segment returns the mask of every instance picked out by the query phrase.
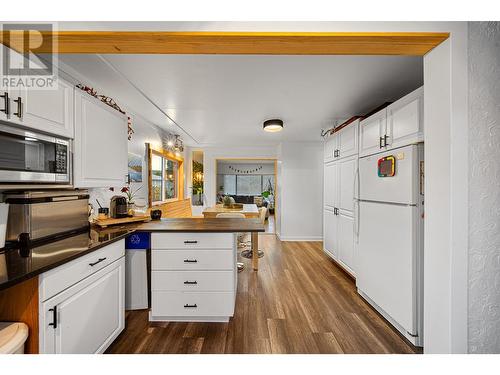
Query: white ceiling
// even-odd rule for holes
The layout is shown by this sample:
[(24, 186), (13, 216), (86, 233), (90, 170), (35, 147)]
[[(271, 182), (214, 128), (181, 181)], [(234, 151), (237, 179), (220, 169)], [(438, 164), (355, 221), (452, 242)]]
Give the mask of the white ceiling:
[[(393, 101), (423, 84), (423, 66), (421, 57), (396, 56), (298, 56), (210, 55), (61, 55), (61, 60), (106, 90), (108, 95), (122, 100), (129, 108), (155, 124), (175, 130), (177, 126), (166, 118), (165, 113), (187, 133), (177, 130), (188, 145), (219, 144), (243, 145), (276, 144), (283, 140), (290, 141), (316, 141), (320, 139), (320, 129), (330, 127), (333, 121), (364, 113), (387, 101)], [(283, 119), (285, 123), (284, 130), (278, 134), (267, 133), (262, 130), (262, 121), (276, 117)]]

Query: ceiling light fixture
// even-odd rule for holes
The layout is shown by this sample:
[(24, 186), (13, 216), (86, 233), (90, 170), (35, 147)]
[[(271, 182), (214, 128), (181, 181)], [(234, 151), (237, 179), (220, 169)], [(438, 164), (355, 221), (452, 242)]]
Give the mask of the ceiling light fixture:
[(283, 128), (283, 121), (279, 119), (272, 119), (264, 121), (263, 126), (264, 131), (271, 132), (278, 132), (282, 130)]

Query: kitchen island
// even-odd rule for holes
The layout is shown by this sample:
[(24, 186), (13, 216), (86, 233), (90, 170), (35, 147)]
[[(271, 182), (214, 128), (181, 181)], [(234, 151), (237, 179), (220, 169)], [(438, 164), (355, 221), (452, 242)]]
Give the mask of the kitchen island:
[[(264, 232), (264, 227), (258, 220), (250, 219), (169, 219), (102, 229), (92, 226), (86, 232), (77, 233), (50, 243), (35, 244), (31, 247), (1, 249), (0, 254), (0, 320), (25, 322), (29, 326), (30, 334), (27, 344), (27, 351), (31, 353), (46, 352), (103, 352), (124, 326), (123, 287), (123, 272), (120, 264), (123, 260), (125, 237), (137, 231), (152, 232), (154, 248), (157, 243), (155, 252), (160, 253), (155, 266), (157, 290), (157, 305), (163, 318), (175, 316), (186, 319), (198, 320), (193, 311), (197, 309), (209, 320), (228, 320), (231, 310), (227, 296), (235, 291), (234, 278), (230, 282), (229, 291), (201, 291), (202, 285), (221, 285), (220, 281), (228, 280), (228, 270), (234, 277), (237, 272), (229, 267), (228, 258), (233, 268), (236, 254), (234, 232)], [(81, 341), (74, 341), (74, 347), (50, 347), (50, 351), (46, 350), (47, 334), (67, 335), (71, 338), (76, 327), (54, 325), (65, 309), (55, 309), (59, 302), (47, 303), (54, 298), (59, 298), (82, 282), (88, 282), (91, 288), (90, 279), (97, 276), (101, 279), (109, 277), (108, 292), (119, 300), (112, 308), (118, 311), (109, 314), (109, 321), (117, 325), (112, 334), (104, 338), (98, 335), (104, 330), (85, 331), (91, 338), (85, 342), (95, 344), (84, 348), (78, 345)], [(226, 306), (221, 310), (213, 312), (201, 307), (203, 303), (183, 303), (190, 312), (183, 317), (164, 310), (172, 299), (182, 302), (178, 291), (170, 290), (177, 280), (183, 280), (181, 285), (199, 287), (198, 296), (203, 299), (216, 302), (212, 307)], [(177, 258), (173, 255), (188, 255), (189, 251), (200, 252), (210, 250), (199, 255), (203, 257), (184, 264), (195, 265), (193, 270), (179, 270), (163, 269), (177, 259), (190, 260), (194, 258)], [(85, 300), (78, 308), (78, 317), (65, 316), (66, 322), (70, 321), (77, 325), (82, 316), (103, 316), (107, 311), (84, 311), (95, 307)], [(197, 272), (200, 277), (207, 276), (207, 284), (198, 279), (196, 284), (184, 284), (184, 280), (173, 276), (195, 275), (188, 272)], [(117, 290), (112, 290), (113, 280), (117, 282)], [(186, 248), (174, 249), (180, 244)], [(51, 287), (66, 288), (57, 291)], [(199, 267), (216, 267), (208, 270)]]

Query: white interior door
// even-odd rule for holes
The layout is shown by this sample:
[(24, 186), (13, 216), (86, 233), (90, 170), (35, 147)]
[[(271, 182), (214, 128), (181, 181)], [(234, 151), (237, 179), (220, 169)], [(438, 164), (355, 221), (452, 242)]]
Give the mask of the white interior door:
[(338, 239), (339, 259), (347, 269), (349, 271), (354, 275), (356, 271), (355, 262), (354, 231), (354, 221), (353, 217), (346, 215), (341, 211), (337, 217), (338, 223)]
[(336, 206), (337, 202), (338, 186), (338, 163), (331, 162), (324, 165), (324, 206), (332, 209)]
[(325, 251), (331, 256), (337, 260), (338, 255), (337, 248), (338, 250), (337, 243), (337, 217), (333, 211), (325, 208), (324, 213), (324, 222), (323, 220), (324, 228), (324, 239), (323, 246)]
[(357, 164), (357, 157), (355, 156), (349, 158), (340, 160), (338, 163), (338, 175), (339, 175), (337, 187), (339, 192), (338, 197), (338, 206), (341, 210), (348, 211), (351, 216), (354, 209), (354, 186), (355, 176)]
[(359, 242), (357, 247), (356, 280), (357, 287), (407, 331), (416, 334), (416, 259), (417, 207), (367, 202), (360, 202)]
[(380, 138), (385, 134), (386, 128), (386, 109), (383, 109), (366, 119), (360, 122), (359, 126), (360, 138), (360, 156), (368, 155), (379, 152), (381, 150), (380, 143)]

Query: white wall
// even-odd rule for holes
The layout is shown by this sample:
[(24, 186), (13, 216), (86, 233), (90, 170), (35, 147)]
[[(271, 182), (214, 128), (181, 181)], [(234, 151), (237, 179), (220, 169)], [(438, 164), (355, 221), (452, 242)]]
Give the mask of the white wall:
[(451, 37), (433, 50), (424, 57), (424, 90), (425, 184), (424, 295), (424, 353), (463, 353), (467, 351), (467, 182), (467, 72), (466, 68), (467, 52), (467, 23), (450, 23)]
[(280, 151), (281, 170), (278, 179), (278, 185), (281, 196), (278, 210), (281, 210), (281, 221), (279, 225), (279, 236), (282, 241), (322, 241), (323, 176), (323, 142), (298, 143), (294, 142), (283, 142)]
[(500, 22), (471, 22), (469, 26), (469, 149), (470, 164), (469, 169), (469, 304), (469, 353), (500, 353), (500, 103)]

